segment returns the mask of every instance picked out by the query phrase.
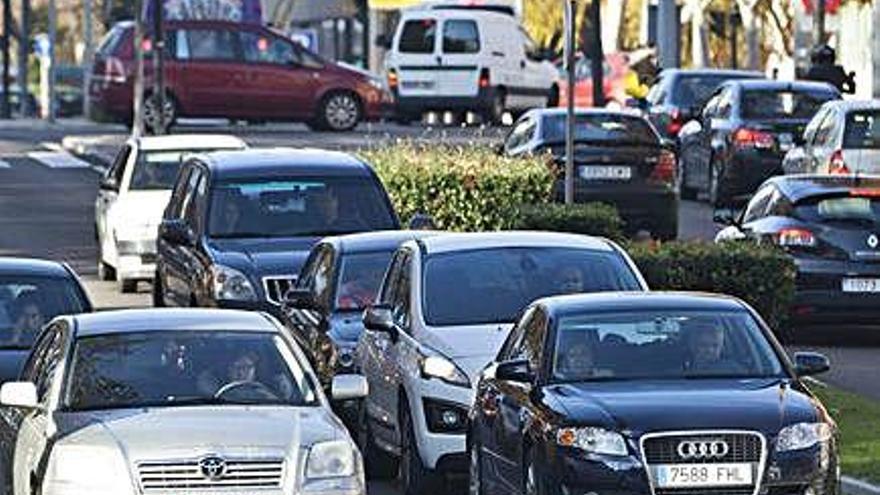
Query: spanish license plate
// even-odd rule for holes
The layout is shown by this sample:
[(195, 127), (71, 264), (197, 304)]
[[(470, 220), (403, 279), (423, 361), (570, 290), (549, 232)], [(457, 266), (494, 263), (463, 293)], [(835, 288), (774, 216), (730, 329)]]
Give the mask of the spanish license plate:
[(421, 90), (433, 89), (435, 85), (435, 81), (426, 81), (412, 80), (410, 81), (403, 81), (401, 84), (402, 87), (406, 89), (423, 89)]
[(625, 166), (581, 166), (579, 170), (579, 175), (581, 179), (588, 180), (610, 180), (619, 181), (630, 180), (632, 177), (632, 171), (631, 167)]
[(880, 279), (872, 278), (844, 278), (842, 281), (842, 291), (848, 293), (880, 293)]
[(656, 488), (677, 488), (743, 486), (753, 484), (753, 473), (751, 463), (716, 463), (714, 464), (689, 464), (659, 465), (654, 468), (654, 477)]

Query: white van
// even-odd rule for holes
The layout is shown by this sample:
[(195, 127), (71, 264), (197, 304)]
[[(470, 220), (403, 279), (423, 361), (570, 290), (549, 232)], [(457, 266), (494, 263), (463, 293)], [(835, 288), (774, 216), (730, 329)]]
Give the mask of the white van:
[(386, 67), (389, 86), (395, 96), (396, 114), (402, 120), (411, 120), (430, 110), (478, 111), (488, 120), (499, 123), (505, 112), (519, 113), (536, 107), (555, 106), (558, 101), (557, 71), (551, 63), (540, 58), (535, 45), (513, 15), (498, 10), (444, 6), (404, 10), (386, 58)]

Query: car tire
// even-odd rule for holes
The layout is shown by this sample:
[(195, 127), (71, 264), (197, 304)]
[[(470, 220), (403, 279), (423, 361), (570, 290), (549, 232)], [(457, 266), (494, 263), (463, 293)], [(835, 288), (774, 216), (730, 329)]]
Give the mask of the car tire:
[(161, 280), (157, 271), (154, 277), (152, 284), (152, 299), (153, 307), (160, 308), (165, 306), (163, 289), (161, 284)]
[(399, 470), (399, 459), (386, 452), (377, 446), (374, 441), (371, 428), (366, 413), (366, 407), (363, 400), (359, 405), (358, 412), (359, 419), (358, 424), (362, 426), (358, 430), (358, 445), (363, 455), (366, 474), (367, 478), (371, 480), (386, 480), (393, 479)]
[(116, 273), (114, 268), (99, 258), (97, 265), (98, 272), (98, 276), (99, 280), (104, 281), (116, 281)]
[(482, 479), (482, 462), (480, 449), (481, 449), (476, 432), (472, 431), (469, 436), (471, 441), (468, 447), (469, 471), (468, 491), (469, 495), (484, 495)]
[(126, 294), (137, 293), (138, 282), (137, 280), (123, 279), (118, 279), (118, 286), (121, 293)]
[(494, 125), (503, 125), (503, 118), (506, 111), (506, 94), (505, 89), (497, 89), (492, 97), (490, 105), (485, 114), (485, 120)]
[(432, 493), (440, 493), (440, 485), (437, 474), (432, 470), (426, 468), (422, 462), (415, 437), (415, 428), (409, 408), (403, 403), (401, 409), (400, 427), (401, 431), (401, 444), (402, 448), (400, 466), (400, 479), (405, 495), (420, 495)]
[(178, 105), (174, 97), (170, 93), (166, 93), (164, 102), (163, 119), (161, 129), (157, 121), (157, 107), (158, 103), (153, 95), (146, 97), (143, 106), (143, 114), (144, 130), (151, 135), (158, 135), (167, 133), (170, 128), (175, 124), (178, 114)]
[(337, 132), (343, 132), (352, 130), (359, 124), (362, 119), (363, 113), (362, 105), (358, 96), (354, 93), (350, 91), (336, 91), (329, 94), (322, 99), (318, 109), (318, 114), (315, 121), (319, 129)]
[(545, 485), (544, 480), (538, 470), (537, 457), (533, 449), (529, 449), (525, 455), (525, 463), (523, 475), (523, 491), (524, 495), (550, 495)]

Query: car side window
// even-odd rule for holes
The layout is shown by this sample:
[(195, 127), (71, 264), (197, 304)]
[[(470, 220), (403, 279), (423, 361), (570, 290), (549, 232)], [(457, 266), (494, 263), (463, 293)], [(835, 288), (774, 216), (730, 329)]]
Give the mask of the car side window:
[(403, 330), (408, 330), (410, 326), (410, 305), (411, 283), (411, 267), (412, 255), (405, 251), (402, 257), (395, 291), (391, 304), (392, 316), (396, 324)]
[(113, 163), (107, 173), (106, 178), (108, 181), (112, 181), (116, 186), (121, 186), (125, 171), (125, 167), (133, 148), (129, 145), (124, 145), (115, 158)]
[(828, 112), (826, 116), (817, 128), (814, 140), (814, 145), (820, 147), (829, 145), (833, 136), (833, 131), (837, 118), (836, 112), (832, 110)]
[(525, 118), (515, 125), (513, 130), (508, 138), (506, 145), (506, 150), (511, 151), (527, 143), (532, 134), (532, 132), (536, 126), (533, 120), (529, 117)]
[(172, 196), (166, 211), (166, 219), (179, 219), (182, 206), (187, 190), (187, 188), (191, 174), (193, 173), (194, 167), (190, 166), (183, 169), (178, 177)]
[(459, 54), (478, 53), (480, 49), (479, 31), (476, 22), (471, 20), (448, 20), (444, 22), (443, 31), (443, 52), (449, 54)]
[(816, 133), (819, 127), (825, 119), (828, 113), (828, 108), (822, 108), (812, 120), (808, 124), (804, 131), (804, 140), (807, 145), (811, 145), (814, 144)]
[(378, 299), (380, 304), (391, 306), (397, 286), (398, 275), (404, 255), (403, 251), (397, 251), (391, 261), (383, 282), (381, 292)]
[(245, 62), (258, 63), (266, 63), (287, 66), (300, 65), (300, 58), (292, 43), (277, 36), (269, 36), (261, 33), (251, 32), (241, 32), (239, 35), (243, 55)]
[(715, 117), (721, 119), (728, 119), (731, 117), (733, 106), (733, 93), (731, 90), (727, 89), (720, 94), (715, 113)]
[(499, 361), (506, 361), (514, 358), (514, 354), (520, 347), (522, 339), (525, 334), (525, 329), (529, 324), (534, 314), (535, 310), (534, 308), (528, 308), (524, 313), (517, 321), (519, 322), (511, 332), (499, 353)]
[(196, 227), (193, 223), (189, 223), (194, 218), (195, 202), (198, 184), (201, 179), (203, 174), (197, 169), (193, 169), (193, 170), (189, 177), (180, 210), (179, 219), (187, 221), (191, 229)]
[(764, 217), (771, 199), (775, 190), (774, 186), (766, 186), (757, 192), (748, 205), (743, 218), (743, 223), (748, 223)]
[(535, 310), (528, 322), (524, 323), (523, 335), (515, 352), (514, 359), (524, 359), (529, 361), (530, 368), (535, 371), (540, 369), (542, 361), (542, 357), (544, 342), (546, 335), (546, 319), (543, 311)]
[(178, 55), (185, 53), (188, 59), (195, 60), (234, 60), (236, 56), (235, 41), (235, 34), (233, 31), (217, 29), (191, 29), (186, 31), (186, 48), (181, 48), (180, 45), (182, 40), (178, 39), (177, 48)]
[(716, 115), (721, 98), (721, 94), (717, 94), (710, 98), (704, 107), (701, 114), (703, 120), (708, 121)]
[(313, 282), (322, 250), (322, 246), (319, 245), (311, 251), (309, 256), (303, 265), (298, 278), (296, 286), (299, 289), (310, 290)]
[(37, 390), (37, 399), (40, 404), (46, 404), (56, 370), (63, 358), (64, 346), (63, 324), (56, 323), (46, 330), (37, 344), (22, 374), (22, 379), (32, 382)]
[(187, 224), (197, 233), (202, 233), (206, 216), (207, 202), (207, 179), (205, 173), (200, 173), (193, 176), (198, 175), (197, 182), (194, 188), (193, 196), (190, 202), (186, 217)]
[(775, 216), (786, 217), (792, 215), (794, 207), (790, 201), (776, 188), (772, 188), (773, 190), (766, 212), (766, 216)]

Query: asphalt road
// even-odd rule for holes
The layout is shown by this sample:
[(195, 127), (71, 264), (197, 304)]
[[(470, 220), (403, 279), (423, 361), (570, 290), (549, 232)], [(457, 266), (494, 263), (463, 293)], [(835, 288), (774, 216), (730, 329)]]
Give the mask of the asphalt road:
[[(0, 256), (27, 256), (48, 258), (67, 262), (81, 275), (96, 306), (101, 309), (137, 307), (149, 305), (149, 284), (141, 284), (138, 294), (120, 295), (113, 284), (96, 280), (96, 248), (93, 229), (94, 217), (93, 207), (99, 175), (88, 163), (78, 162), (63, 153), (32, 154), (49, 144), (58, 143), (66, 136), (79, 136), (100, 143), (107, 154), (125, 137), (125, 129), (85, 124), (62, 126), (18, 126), (2, 123), (0, 129)], [(401, 127), (383, 124), (345, 134), (310, 133), (303, 126), (268, 126), (260, 128), (188, 128), (183, 131), (237, 132), (254, 146), (283, 145), (349, 149), (378, 144), (402, 138), (459, 143), (471, 141), (494, 143), (504, 132), (498, 129)], [(828, 354), (835, 368), (822, 379), (855, 392), (880, 399), (880, 383), (877, 379), (880, 328), (851, 328), (843, 324), (836, 327), (803, 328), (803, 333), (811, 336), (810, 341), (791, 350), (808, 348)], [(680, 213), (680, 237), (687, 239), (710, 239), (718, 229), (711, 221), (711, 209), (703, 203), (683, 202)], [(370, 494), (391, 494), (399, 492), (390, 485), (371, 484)]]

